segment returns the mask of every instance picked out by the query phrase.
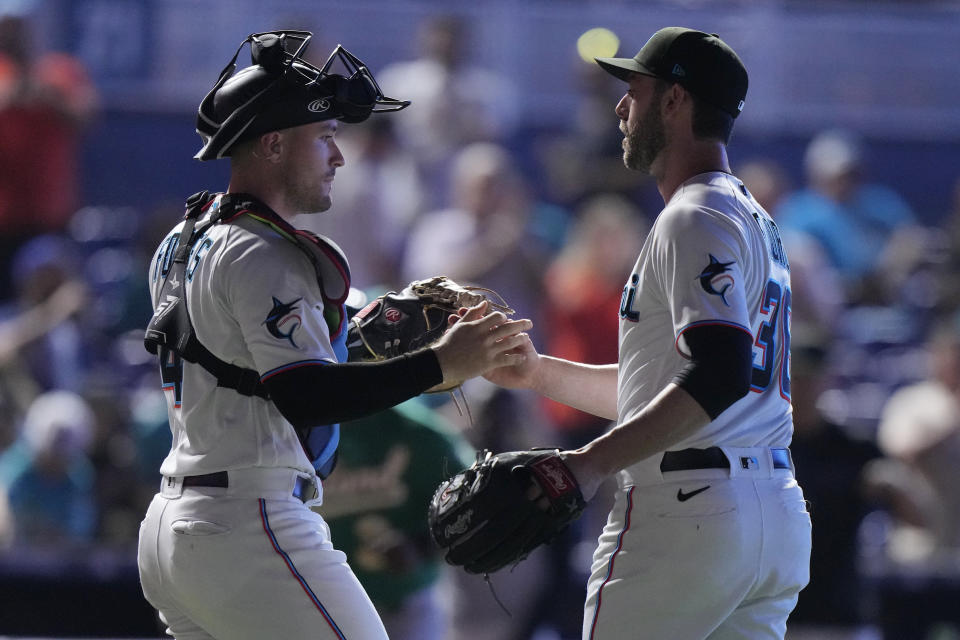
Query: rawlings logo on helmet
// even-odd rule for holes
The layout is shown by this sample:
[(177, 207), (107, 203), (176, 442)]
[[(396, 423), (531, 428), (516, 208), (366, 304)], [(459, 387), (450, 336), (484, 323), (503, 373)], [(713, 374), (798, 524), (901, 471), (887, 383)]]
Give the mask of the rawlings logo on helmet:
[[(405, 108), (410, 103), (385, 96), (367, 66), (339, 44), (322, 67), (316, 67), (302, 57), (312, 37), (310, 31), (282, 30), (252, 34), (245, 39), (220, 74), (216, 83), (199, 106), (196, 129), (203, 142), (203, 147), (194, 157), (200, 160), (210, 160), (228, 156), (237, 144), (268, 132), (299, 126), (326, 119), (335, 119), (350, 123), (363, 122), (373, 113), (395, 111)], [(237, 58), (246, 43), (250, 43), (251, 65), (237, 72)], [(333, 61), (339, 61), (346, 71), (345, 75), (330, 72)]]
[(328, 110), (330, 107), (330, 101), (326, 99), (318, 99), (310, 102), (307, 106), (307, 110), (313, 112), (322, 112)]

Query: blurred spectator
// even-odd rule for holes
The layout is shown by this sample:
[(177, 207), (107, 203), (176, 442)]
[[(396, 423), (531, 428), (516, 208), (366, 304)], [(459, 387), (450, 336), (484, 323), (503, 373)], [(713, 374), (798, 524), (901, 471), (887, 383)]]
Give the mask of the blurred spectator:
[[(791, 268), (791, 287), (794, 292), (791, 311), (791, 323), (802, 331), (805, 327), (814, 332), (829, 335), (839, 318), (846, 300), (843, 284), (836, 269), (819, 241), (809, 233), (791, 228), (781, 228), (781, 237), (786, 249)], [(745, 163), (736, 173), (760, 205), (771, 215), (778, 214), (784, 198), (790, 190), (790, 182), (781, 166), (772, 159), (758, 158)]]
[(387, 66), (377, 74), (380, 85), (387, 95), (402, 95), (416, 106), (396, 114), (397, 132), (405, 148), (409, 149), (421, 165), (424, 180), (429, 182), (429, 195), (439, 199), (430, 205), (437, 206), (445, 200), (449, 160), (457, 150), (472, 142), (502, 140), (514, 130), (518, 116), (518, 103), (514, 87), (508, 78), (492, 70), (477, 65), (473, 60), (470, 27), (461, 17), (451, 15), (429, 16), (421, 26), (418, 38), (420, 58)]
[(148, 504), (156, 490), (158, 479), (157, 471), (170, 449), (172, 436), (167, 414), (165, 393), (155, 385), (155, 373), (152, 369), (149, 376), (144, 376), (139, 386), (131, 391), (129, 396), (131, 417), (130, 429), (135, 450), (138, 488), (140, 505)]
[[(464, 284), (474, 284), (498, 291), (519, 316), (531, 318), (538, 327), (544, 271), (554, 246), (548, 229), (562, 228), (553, 237), (565, 237), (566, 219), (558, 223), (555, 210), (539, 209), (531, 199), (510, 155), (503, 147), (490, 143), (473, 143), (458, 153), (453, 162), (453, 201), (450, 208), (425, 214), (416, 221), (409, 235), (403, 270), (404, 279), (409, 280), (439, 274), (447, 275)], [(526, 640), (543, 621), (546, 613), (541, 603), (562, 588), (552, 580), (556, 567), (548, 550), (538, 550), (512, 570), (500, 572), (491, 580), (513, 616), (505, 615), (482, 578), (455, 571), (452, 584), (453, 630), (449, 640)], [(466, 382), (464, 392), (473, 419), (465, 434), (474, 447), (498, 451), (522, 449), (547, 440), (539, 399), (532, 394), (501, 389), (480, 378)], [(455, 402), (439, 408), (444, 415), (453, 415)]]
[[(604, 193), (585, 200), (575, 213), (575, 221), (565, 245), (548, 267), (544, 281), (543, 318), (548, 319), (539, 330), (544, 334), (545, 350), (558, 357), (591, 364), (609, 364), (618, 360), (619, 308), (626, 280), (649, 231), (649, 221), (626, 197), (613, 193)], [(590, 502), (582, 517), (544, 550), (548, 557), (547, 582), (551, 587), (541, 599), (542, 628), (551, 629), (563, 638), (579, 637), (582, 627), (582, 604), (585, 596), (584, 587), (590, 571), (590, 558), (597, 537), (603, 529), (611, 502), (603, 497), (612, 495), (612, 491)], [(609, 421), (546, 399), (541, 399), (550, 432), (548, 444), (567, 449), (576, 448), (598, 436), (610, 425)]]
[(399, 144), (392, 118), (373, 118), (361, 127), (343, 127), (342, 136), (338, 134), (338, 142), (345, 157), (349, 158), (346, 169), (337, 173), (334, 202), (330, 210), (322, 214), (299, 216), (300, 227), (333, 238), (350, 258), (351, 280), (363, 287), (382, 285), (392, 288), (401, 286), (398, 277), (406, 232), (417, 216), (423, 211), (425, 196), (414, 155)]
[[(556, 556), (559, 545), (568, 550), (572, 527), (552, 544), (534, 550), (527, 559), (486, 579), (458, 569), (448, 575), (448, 594), (452, 611), (452, 627), (446, 640), (530, 640), (543, 625), (552, 625), (572, 610), (561, 611), (557, 608), (572, 603), (567, 599), (571, 586), (563, 581), (569, 574), (569, 559), (561, 557), (562, 565)], [(537, 397), (531, 394), (502, 389), (480, 377), (464, 383), (462, 401), (448, 402), (439, 408), (440, 413), (461, 424), (468, 423), (463, 433), (475, 450), (488, 449), (495, 452), (525, 449), (546, 443), (553, 444), (545, 426), (545, 420)], [(584, 577), (571, 587), (579, 591), (571, 609), (578, 614), (582, 605)], [(463, 411), (463, 403), (469, 407)]]
[(949, 209), (943, 217), (941, 225), (942, 233), (940, 237), (946, 244), (946, 255), (939, 267), (937, 282), (937, 288), (942, 306), (954, 309), (960, 309), (960, 278), (956, 278), (960, 270), (960, 177), (958, 177), (952, 187)]
[(11, 15), (0, 16), (0, 300), (10, 296), (11, 283), (6, 280), (8, 262), (16, 247), (26, 239), (38, 233), (62, 231), (69, 217), (78, 205), (78, 174), (77, 159), (80, 133), (93, 116), (97, 106), (97, 94), (84, 68), (79, 61), (63, 53), (35, 54), (31, 26), (25, 17)]
[(13, 517), (10, 512), (8, 499), (5, 486), (0, 485), (0, 552), (13, 544), (14, 528)]
[[(615, 79), (592, 61), (586, 63), (577, 55), (573, 73), (576, 83), (576, 103), (571, 124), (560, 131), (553, 130), (538, 132), (533, 144), (533, 150), (540, 175), (538, 187), (543, 198), (558, 205), (573, 209), (592, 194), (609, 192), (631, 194), (638, 190), (637, 180), (623, 165), (621, 147), (622, 135), (617, 125), (619, 121), (610, 105), (615, 104), (622, 87)], [(640, 187), (653, 188), (652, 180), (644, 179)]]
[[(791, 450), (797, 471), (797, 478), (810, 505), (813, 542), (810, 583), (800, 594), (798, 604), (791, 616), (790, 625), (793, 638), (824, 639), (827, 628), (837, 632), (836, 638), (853, 638), (853, 633), (863, 622), (864, 589), (857, 570), (857, 538), (860, 525), (871, 505), (859, 479), (866, 464), (881, 454), (872, 442), (851, 437), (842, 427), (831, 422), (818, 408), (818, 400), (830, 381), (826, 365), (831, 343), (821, 335), (794, 336), (791, 360), (791, 399), (793, 406), (794, 433)], [(838, 635), (841, 629), (850, 635)]]
[(950, 241), (941, 228), (921, 226), (904, 227), (893, 236), (883, 255), (876, 283), (880, 292), (887, 304), (909, 309), (911, 313), (934, 316), (958, 307), (960, 300), (953, 294), (956, 290), (956, 271), (952, 270), (946, 276), (946, 269), (952, 269)]
[(475, 143), (459, 152), (453, 162), (453, 203), (449, 208), (431, 212), (420, 217), (410, 230), (404, 258), (403, 275), (407, 281), (437, 275), (446, 275), (463, 284), (474, 284), (496, 290), (521, 317), (532, 318), (536, 327), (541, 283), (550, 248), (538, 234), (537, 210), (511, 157), (503, 147), (490, 143)]
[(80, 328), (74, 317), (84, 306), (87, 300), (87, 291), (83, 282), (77, 279), (79, 264), (72, 244), (60, 236), (44, 235), (29, 241), (15, 254), (12, 274), (17, 285), (17, 299), (0, 309), (0, 390), (15, 411), (22, 413), (38, 393), (54, 389), (81, 390), (84, 384), (83, 376), (84, 346)]
[(768, 213), (774, 212), (784, 197), (791, 189), (790, 181), (782, 167), (772, 159), (764, 158), (756, 158), (747, 162), (738, 168), (736, 172), (755, 199)]
[(896, 231), (914, 224), (914, 215), (905, 201), (889, 187), (866, 182), (864, 149), (861, 141), (849, 131), (830, 130), (818, 134), (807, 147), (804, 160), (808, 187), (787, 196), (774, 214), (782, 230), (803, 232), (817, 240), (841, 275), (844, 285), (855, 299), (872, 298), (871, 277), (875, 276), (886, 249)]
[[(157, 238), (158, 221), (155, 213), (144, 213), (132, 207), (84, 206), (71, 217), (68, 228), (70, 237), (82, 255), (84, 276), (91, 290), (90, 323), (99, 333), (108, 333), (111, 339), (117, 334), (132, 328), (143, 329), (153, 314), (148, 297), (143, 295), (146, 285), (142, 265), (149, 262), (153, 254), (147, 251), (146, 243)], [(163, 221), (166, 225), (182, 216), (182, 206)], [(136, 301), (131, 300), (134, 288)]]
[[(557, 608), (572, 604), (567, 598), (570, 586), (561, 581), (568, 575), (567, 559), (558, 565), (555, 545), (547, 545), (534, 550), (527, 559), (514, 566), (491, 575), (489, 579), (457, 569), (450, 573), (449, 592), (452, 609), (452, 627), (447, 640), (530, 640), (544, 624), (553, 622), (565, 613)], [(526, 449), (537, 444), (552, 443), (544, 432), (543, 417), (536, 397), (496, 387), (480, 377), (464, 384), (464, 396), (470, 407), (472, 418), (464, 434), (476, 450), (488, 449), (495, 452)], [(572, 605), (578, 613), (584, 597), (581, 580), (578, 584), (579, 596)], [(440, 410), (449, 414), (452, 402)]]
[[(9, 399), (4, 395), (0, 395), (0, 453), (15, 442), (18, 436), (18, 417), (15, 410), (11, 407)], [(3, 330), (0, 326), (0, 344), (3, 344), (7, 339), (3, 334)]]
[[(138, 468), (137, 442), (132, 431), (130, 411), (131, 395), (117, 392), (118, 386), (112, 376), (103, 380), (91, 379), (83, 393), (95, 417), (93, 438), (88, 449), (88, 456), (95, 472), (95, 496), (98, 507), (97, 536), (98, 542), (107, 545), (131, 548), (136, 543), (145, 506), (149, 503), (149, 496), (139, 482), (142, 470)], [(157, 478), (155, 474), (148, 483), (150, 490), (156, 491)]]
[(319, 509), (329, 525), (337, 548), (346, 553), (351, 566), (379, 612), (389, 635), (394, 640), (444, 640), (449, 627), (449, 612), (444, 609), (439, 583), (444, 564), (430, 537), (426, 521), (426, 509), (439, 482), (473, 462), (473, 450), (450, 426), (419, 401), (413, 400), (387, 411), (342, 425), (340, 455), (336, 470), (324, 483), (324, 503)]
[(949, 208), (943, 218), (943, 225), (949, 235), (950, 243), (956, 254), (960, 254), (960, 176), (954, 182), (952, 186)]
[(880, 447), (887, 458), (872, 465), (868, 476), (871, 486), (884, 501), (894, 520), (887, 548), (888, 557), (895, 562), (926, 566), (945, 560), (955, 566), (960, 557), (960, 494), (956, 491), (960, 478), (956, 461), (960, 455), (960, 327), (955, 316), (937, 324), (931, 332), (927, 344), (930, 365), (927, 379), (900, 389), (889, 399), (883, 410), (877, 436)]
[[(618, 360), (619, 306), (626, 279), (649, 230), (649, 223), (638, 209), (622, 196), (605, 193), (586, 201), (578, 212), (566, 245), (547, 268), (544, 286), (545, 296), (543, 317), (550, 319), (542, 328), (548, 352), (558, 357), (590, 364), (609, 364)], [(607, 425), (607, 421), (552, 401), (544, 400), (549, 423), (561, 436), (558, 444), (565, 448), (576, 448), (600, 434)]]
[(39, 396), (30, 407), (24, 419), (21, 440), (3, 454), (1, 485), (6, 486), (13, 523), (15, 544), (53, 544), (86, 543), (92, 541), (96, 523), (93, 469), (86, 454), (93, 438), (94, 416), (89, 406), (79, 395), (66, 391), (53, 391)]

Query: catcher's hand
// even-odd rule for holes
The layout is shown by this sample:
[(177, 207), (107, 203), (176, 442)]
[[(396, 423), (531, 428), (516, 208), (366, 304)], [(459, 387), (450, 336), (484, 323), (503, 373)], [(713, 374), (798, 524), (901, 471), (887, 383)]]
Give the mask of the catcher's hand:
[[(484, 301), (492, 308), (509, 315), (515, 313), (496, 292), (478, 287), (462, 286), (443, 275), (423, 280), (414, 281), (399, 292), (390, 292), (375, 299), (354, 315), (349, 328), (347, 346), (350, 361), (380, 360), (398, 356), (436, 343), (452, 325), (448, 318), (456, 316), (461, 308), (474, 307)], [(454, 380), (430, 391), (444, 391), (457, 386), (459, 381)]]
[[(462, 566), (470, 573), (487, 574), (524, 559), (535, 548), (552, 540), (582, 513), (585, 503), (576, 480), (555, 448), (492, 454), (488, 451), (481, 452), (473, 465), (441, 484), (435, 493), (428, 508), (428, 524), (435, 543), (444, 551), (447, 563)], [(538, 499), (536, 489), (543, 493)]]

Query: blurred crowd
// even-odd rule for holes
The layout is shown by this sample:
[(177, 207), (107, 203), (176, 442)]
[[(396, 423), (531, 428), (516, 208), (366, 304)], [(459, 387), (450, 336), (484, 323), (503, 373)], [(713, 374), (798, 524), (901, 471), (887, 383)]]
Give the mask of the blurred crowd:
[[(870, 626), (896, 638), (918, 637), (958, 621), (955, 607), (911, 611), (911, 628), (888, 617), (904, 589), (960, 590), (960, 467), (954, 466), (960, 440), (960, 180), (950, 206), (928, 227), (895, 188), (870, 179), (869, 145), (853, 131), (827, 130), (810, 138), (800, 175), (792, 175), (770, 158), (733, 158), (734, 170), (780, 225), (792, 269), (792, 394), (795, 416), (794, 459), (813, 514), (812, 580), (791, 620), (793, 638), (853, 637)], [(155, 363), (141, 344), (150, 312), (146, 267), (156, 244), (181, 215), (175, 209), (150, 212), (79, 202), (75, 161), (85, 124), (96, 117), (97, 93), (78, 62), (60, 53), (32, 59), (24, 21), (6, 16), (0, 20), (0, 550), (11, 554), (35, 546), (134, 548), (139, 522), (159, 479), (157, 469), (169, 446), (166, 405)], [(473, 65), (464, 50), (471, 42), (460, 20), (443, 17), (424, 22), (420, 56), (377, 72), (384, 93), (412, 98), (416, 108), (340, 131), (346, 166), (338, 172), (331, 212), (301, 218), (301, 226), (332, 237), (349, 255), (355, 286), (372, 295), (436, 273), (496, 290), (521, 316), (534, 319), (534, 343), (545, 353), (596, 364), (616, 361), (619, 296), (658, 208), (654, 184), (622, 167), (614, 107), (617, 89), (605, 75), (583, 64), (580, 101), (572, 128), (540, 134), (523, 131), (510, 78)], [(428, 396), (344, 429), (342, 460), (326, 487), (325, 516), (397, 638), (438, 638), (579, 638), (581, 607), (592, 547), (607, 515), (602, 491), (572, 531), (491, 581), (446, 571), (424, 534), (426, 501), (441, 478), (469, 462), (475, 449), (505, 450), (535, 446), (577, 447), (609, 427), (604, 421), (523, 393), (507, 391), (475, 379), (462, 389), (469, 409), (445, 395)], [(429, 621), (409, 636), (410, 620)]]

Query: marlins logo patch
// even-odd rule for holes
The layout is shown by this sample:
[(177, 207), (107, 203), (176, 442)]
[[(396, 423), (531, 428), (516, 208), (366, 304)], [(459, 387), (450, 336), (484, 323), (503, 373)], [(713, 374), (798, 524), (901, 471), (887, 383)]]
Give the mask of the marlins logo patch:
[(729, 272), (729, 268), (727, 268), (735, 262), (721, 262), (713, 255), (709, 254), (710, 262), (701, 272), (698, 277), (701, 286), (706, 293), (713, 295), (718, 295), (728, 307), (730, 306), (725, 296), (727, 292), (735, 283), (733, 276)]
[(271, 335), (276, 338), (288, 340), (294, 348), (298, 348), (293, 338), (293, 333), (302, 323), (301, 317), (296, 312), (298, 308), (297, 303), (303, 298), (297, 298), (291, 302), (285, 303), (273, 296), (273, 306), (263, 323)]

